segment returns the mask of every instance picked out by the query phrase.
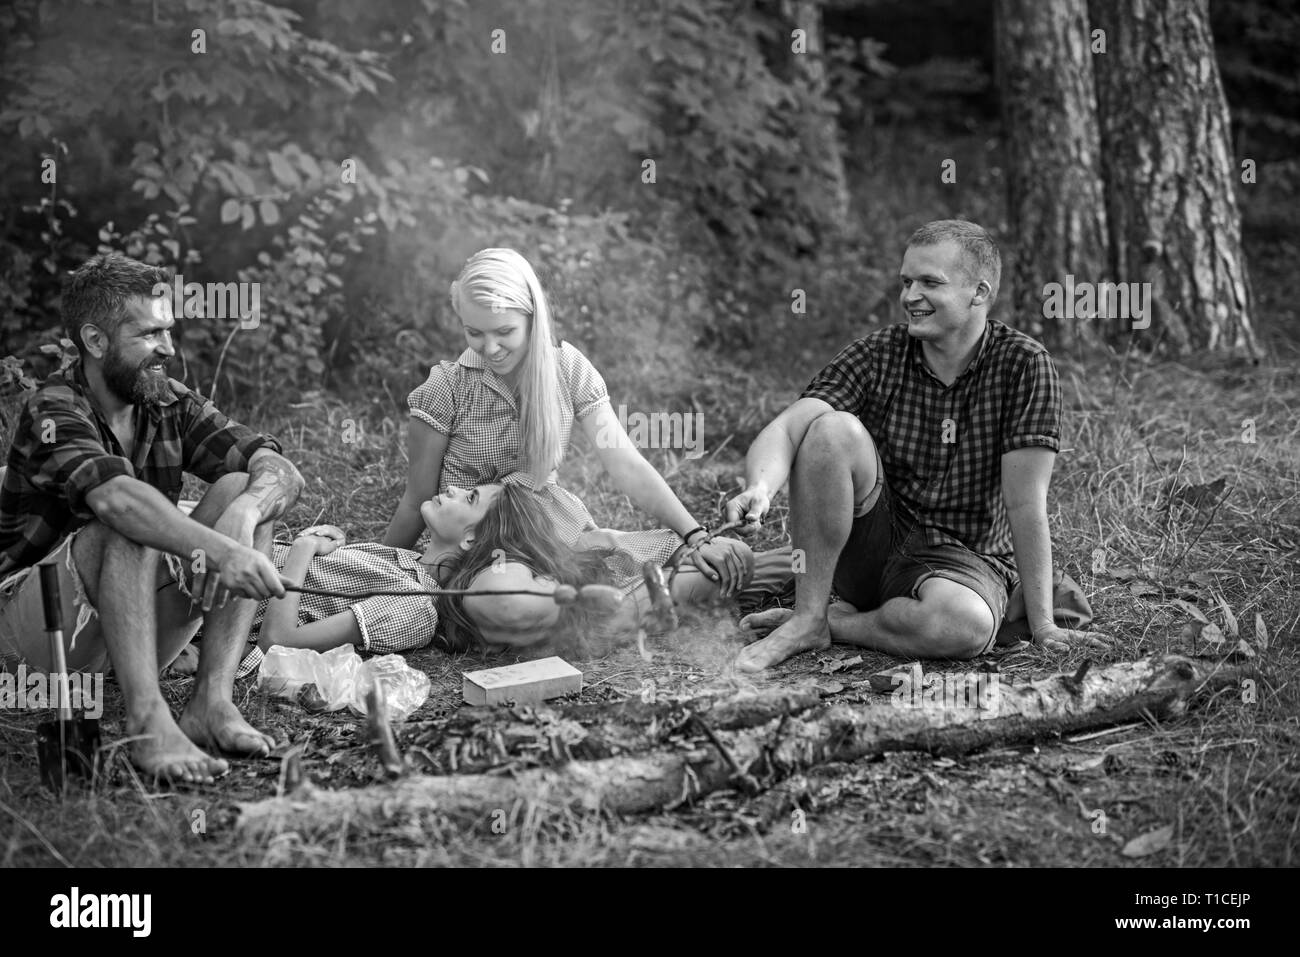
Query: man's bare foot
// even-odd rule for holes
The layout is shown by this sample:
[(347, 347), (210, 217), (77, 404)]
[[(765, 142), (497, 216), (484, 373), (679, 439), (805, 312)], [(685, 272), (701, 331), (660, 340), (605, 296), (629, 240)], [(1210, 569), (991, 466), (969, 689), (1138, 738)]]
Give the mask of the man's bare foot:
[(232, 702), (220, 700), (202, 703), (197, 696), (190, 701), (180, 719), (180, 728), (196, 744), (214, 749), (224, 754), (257, 757), (267, 756), (276, 744), (271, 737), (255, 729), (247, 723)]
[(209, 756), (201, 751), (179, 727), (165, 704), (161, 702), (139, 718), (128, 718), (127, 725), (128, 736), (134, 738), (130, 745), (131, 762), (148, 777), (192, 783), (210, 783), (230, 769), (227, 761)]
[(735, 665), (738, 671), (751, 673), (766, 669), (802, 652), (827, 648), (832, 644), (827, 620), (793, 616), (768, 636), (745, 647), (737, 657)]
[(790, 619), (794, 614), (794, 609), (786, 608), (774, 608), (743, 616), (738, 625), (741, 629), (754, 635), (759, 638), (765, 637), (778, 627)]

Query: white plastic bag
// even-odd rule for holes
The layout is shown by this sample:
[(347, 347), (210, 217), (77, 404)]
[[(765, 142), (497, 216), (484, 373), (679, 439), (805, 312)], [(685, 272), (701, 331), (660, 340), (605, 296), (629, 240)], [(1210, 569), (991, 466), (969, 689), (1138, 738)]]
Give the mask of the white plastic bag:
[(392, 721), (402, 721), (419, 708), (428, 696), (431, 686), (428, 676), (410, 666), (400, 655), (392, 654), (375, 657), (363, 662), (353, 646), (344, 645), (323, 653), (310, 649), (274, 646), (267, 651), (259, 673), (258, 690), (273, 696), (298, 702), (311, 712), (334, 711), (348, 708), (358, 715), (366, 714), (365, 696), (376, 680), (383, 681)]
[(393, 722), (403, 721), (421, 707), (431, 691), (431, 681), (428, 675), (410, 666), (402, 655), (389, 654), (370, 658), (362, 665), (360, 678), (356, 686), (356, 697), (349, 705), (354, 712), (361, 715), (366, 714), (366, 696), (376, 680), (382, 682), (390, 715)]

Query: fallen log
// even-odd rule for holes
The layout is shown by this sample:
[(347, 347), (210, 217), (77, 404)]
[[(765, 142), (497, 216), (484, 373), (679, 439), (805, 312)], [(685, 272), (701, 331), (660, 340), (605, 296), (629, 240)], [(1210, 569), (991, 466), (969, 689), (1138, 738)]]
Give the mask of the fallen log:
[(483, 774), (415, 777), (367, 788), (334, 791), (314, 790), (238, 805), (240, 830), (263, 835), (291, 829), (300, 832), (336, 828), (341, 822), (382, 821), (392, 816), (430, 813), (485, 822), (501, 810), (513, 815), (525, 807), (536, 813), (570, 810), (633, 814), (667, 808), (746, 778), (761, 787), (824, 762), (856, 760), (892, 751), (915, 750), (955, 756), (988, 747), (1028, 743), (1087, 728), (1113, 724), (1139, 717), (1178, 716), (1191, 703), (1257, 674), (1252, 666), (1172, 655), (1107, 666), (1010, 686), (996, 674), (974, 676), (975, 694), (971, 696), (969, 675), (959, 700), (949, 676), (941, 676), (942, 690), (934, 683), (901, 682), (885, 704), (863, 706), (824, 703), (797, 716), (785, 714), (758, 726), (713, 732), (704, 745), (679, 751), (661, 750), (529, 770), (511, 777)]
[(697, 734), (693, 722), (701, 718), (713, 729), (734, 730), (761, 725), (781, 716), (797, 714), (819, 704), (822, 696), (815, 691), (798, 689), (767, 689), (755, 694), (722, 698), (709, 695), (678, 701), (645, 702), (637, 697), (610, 703), (533, 706), (463, 708), (448, 717), (415, 723), (403, 730), (401, 742), (416, 770), (432, 774), (470, 774), (502, 769), (517, 772), (535, 767), (560, 765), (575, 760), (588, 761), (644, 752), (662, 746), (672, 738)]

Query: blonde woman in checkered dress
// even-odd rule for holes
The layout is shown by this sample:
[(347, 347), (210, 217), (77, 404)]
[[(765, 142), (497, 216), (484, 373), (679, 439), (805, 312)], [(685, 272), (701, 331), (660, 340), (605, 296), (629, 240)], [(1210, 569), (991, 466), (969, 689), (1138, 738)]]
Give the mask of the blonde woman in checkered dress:
[[(555, 344), (547, 300), (531, 264), (512, 249), (490, 248), (473, 255), (451, 287), (452, 305), (461, 322), (469, 348), (456, 360), (434, 365), (427, 380), (410, 394), (409, 472), (406, 490), (383, 540), (389, 546), (412, 548), (421, 532), (419, 504), (449, 487), (494, 483), (523, 485), (534, 493), (566, 544), (575, 548), (608, 547), (624, 553), (617, 580), (628, 594), (635, 588), (642, 561), (666, 562), (682, 546), (690, 551), (684, 565), (694, 565), (716, 586), (718, 597), (731, 597), (747, 585), (754, 559), (747, 545), (734, 539), (714, 539), (677, 498), (661, 475), (639, 452), (614, 413), (604, 381), (586, 357), (570, 343)], [(567, 450), (575, 422), (587, 435), (615, 485), (666, 527), (650, 532), (622, 532), (599, 528), (580, 499), (557, 484), (555, 471)]]

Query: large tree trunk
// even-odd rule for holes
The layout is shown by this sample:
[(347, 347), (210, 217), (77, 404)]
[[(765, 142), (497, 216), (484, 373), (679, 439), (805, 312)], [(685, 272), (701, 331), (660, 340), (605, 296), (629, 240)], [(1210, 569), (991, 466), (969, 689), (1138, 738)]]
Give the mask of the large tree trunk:
[(1050, 347), (1078, 353), (1080, 345), (1096, 342), (1112, 330), (1090, 317), (1044, 318), (1044, 288), (1051, 283), (1066, 283), (1068, 275), (1094, 283), (1102, 280), (1109, 265), (1095, 88), (1093, 79), (1086, 0), (996, 0), (997, 74), (1004, 130), (1004, 150), (1010, 220), (1016, 239), (1015, 267), (1004, 279), (1002, 295), (1012, 325), (1040, 338)]
[(1101, 139), (1113, 269), (1117, 281), (1150, 283), (1154, 309), (1142, 336), (1161, 348), (1181, 355), (1195, 351), (1237, 349), (1252, 357), (1259, 355), (1250, 315), (1250, 293), (1240, 234), (1240, 216), (1234, 193), (1238, 166), (1231, 154), (1228, 113), (1220, 81), (1209, 24), (1207, 0), (1090, 0), (1091, 28), (1104, 31), (1107, 52), (1094, 55), (1093, 64), (1101, 121)]
[[(863, 707), (832, 703), (811, 707), (807, 695), (769, 691), (750, 704), (732, 702), (701, 709), (706, 725), (691, 737), (683, 724), (672, 735), (682, 746), (590, 760), (566, 760), (557, 755), (552, 764), (508, 775), (480, 773), (409, 777), (397, 783), (328, 792), (309, 787), (285, 796), (239, 805), (241, 829), (265, 835), (291, 829), (304, 833), (332, 830), (344, 822), (381, 821), (395, 815), (434, 813), (484, 825), (497, 814), (518, 814), (527, 809), (634, 814), (668, 807), (717, 789), (737, 786), (759, 788), (826, 762), (857, 760), (891, 751), (918, 750), (942, 754), (962, 754), (991, 746), (1025, 743), (1140, 717), (1178, 716), (1195, 700), (1240, 683), (1254, 669), (1218, 661), (1172, 655), (1096, 668), (1075, 681), (1063, 674), (1026, 684), (993, 686), (997, 692), (945, 689), (942, 697), (927, 685), (886, 704)], [(592, 716), (568, 708), (554, 713), (544, 709), (530, 718), (547, 734), (557, 729), (556, 717), (571, 721)], [(532, 748), (523, 733), (518, 747), (534, 755), (541, 749)], [(613, 715), (608, 710), (595, 714), (598, 726)], [(652, 726), (668, 716), (652, 709)], [(501, 754), (512, 748), (497, 734)], [(698, 702), (684, 702), (671, 708), (701, 707)]]

